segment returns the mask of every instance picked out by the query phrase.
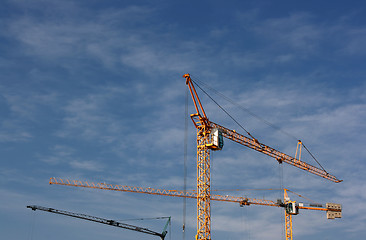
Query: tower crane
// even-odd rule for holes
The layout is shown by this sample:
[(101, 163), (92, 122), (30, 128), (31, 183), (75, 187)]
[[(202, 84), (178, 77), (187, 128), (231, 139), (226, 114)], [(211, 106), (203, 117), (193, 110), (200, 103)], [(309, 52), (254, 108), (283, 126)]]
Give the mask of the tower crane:
[(211, 240), (211, 213), (210, 205), (211, 195), (210, 188), (211, 184), (210, 165), (210, 150), (221, 150), (223, 146), (223, 137), (224, 137), (247, 147), (267, 155), (275, 159), (280, 163), (284, 162), (329, 180), (337, 183), (343, 181), (338, 179), (324, 170), (311, 165), (296, 158), (286, 154), (259, 142), (258, 139), (250, 138), (236, 132), (213, 122), (209, 121), (195, 88), (192, 80), (190, 74), (186, 74), (182, 76), (186, 79), (186, 84), (189, 88), (196, 112), (197, 113), (191, 114), (192, 121), (197, 130), (197, 232), (196, 239), (201, 240)]
[(39, 210), (57, 214), (68, 216), (85, 220), (95, 222), (112, 226), (130, 230), (139, 232), (151, 235), (157, 236), (161, 238), (161, 240), (164, 240), (167, 233), (167, 227), (171, 220), (169, 216), (167, 222), (162, 232), (161, 233), (153, 231), (149, 229), (132, 225), (124, 223), (119, 222), (114, 220), (106, 219), (98, 217), (88, 215), (84, 214), (70, 212), (56, 209), (33, 205), (27, 206), (27, 208), (29, 208), (34, 211)]
[(295, 201), (291, 201), (289, 197), (287, 192), (291, 190), (285, 189), (284, 190), (284, 202), (278, 204), (282, 205), (285, 209), (285, 234), (286, 240), (293, 240), (293, 239), (292, 216), (295, 215), (299, 214), (299, 209), (316, 210), (322, 211), (326, 211), (327, 215), (327, 219), (331, 219), (340, 218), (342, 217), (342, 209), (341, 204), (331, 203), (326, 203), (325, 206), (320, 204), (309, 204), (309, 206), (305, 206), (304, 203), (298, 203)]
[[(326, 211), (328, 220), (329, 219), (341, 218), (342, 214), (342, 208), (340, 204), (330, 203), (326, 203), (325, 205), (319, 204), (310, 204), (307, 206), (303, 203), (298, 203), (295, 201), (291, 201), (288, 195), (288, 189), (284, 189), (284, 196), (283, 200), (272, 201), (272, 200), (259, 199), (244, 197), (210, 194), (210, 200), (217, 201), (238, 203), (242, 206), (256, 205), (276, 207), (280, 207), (285, 209), (285, 228), (286, 240), (293, 240), (292, 221), (292, 216), (299, 214), (299, 209), (309, 210)], [(163, 189), (148, 188), (133, 186), (119, 185), (103, 183), (98, 183), (83, 181), (58, 178), (50, 178), (49, 183), (53, 185), (59, 185), (106, 190), (125, 192), (143, 193), (145, 194), (188, 198), (197, 199), (198, 193), (195, 191), (171, 190)]]
[[(223, 146), (223, 137), (231, 140), (239, 144), (269, 156), (275, 159), (280, 163), (284, 162), (291, 165), (321, 177), (334, 182), (338, 183), (342, 181), (329, 173), (323, 169), (318, 168), (312, 165), (300, 160), (300, 158), (290, 156), (260, 142), (252, 136), (248, 137), (241, 134), (235, 131), (210, 121), (207, 116), (194, 86), (193, 81), (189, 74), (182, 75), (186, 80), (186, 84), (189, 88), (196, 112), (196, 113), (191, 114), (192, 121), (197, 130), (197, 189), (194, 198), (197, 198), (197, 229), (196, 240), (211, 240), (211, 208), (210, 201), (214, 200), (215, 196), (211, 194), (210, 152), (212, 150), (221, 150)], [(173, 194), (173, 192), (169, 192), (169, 194)]]

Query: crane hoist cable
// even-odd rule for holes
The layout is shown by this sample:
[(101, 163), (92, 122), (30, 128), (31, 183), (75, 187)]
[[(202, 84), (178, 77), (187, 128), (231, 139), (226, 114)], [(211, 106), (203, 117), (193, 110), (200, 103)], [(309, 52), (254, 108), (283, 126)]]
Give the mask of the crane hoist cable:
[(303, 143), (302, 144), (303, 146), (314, 160), (315, 160), (322, 169), (324, 171), (328, 173), (319, 162), (315, 157)]
[(125, 219), (116, 219), (116, 221), (126, 222), (127, 221), (139, 221), (150, 220), (154, 220), (167, 219), (171, 217), (152, 217), (150, 218), (141, 218)]
[[(185, 101), (185, 118), (184, 147), (184, 157), (183, 176), (183, 189), (185, 195), (187, 191), (187, 162), (188, 142), (188, 103), (189, 95), (188, 88), (186, 88)], [(186, 198), (183, 198), (183, 215), (182, 234), (182, 239), (185, 240), (186, 217)]]
[(242, 110), (246, 112), (253, 117), (261, 121), (270, 127), (276, 130), (281, 132), (291, 138), (298, 140), (295, 136), (285, 131), (279, 127), (261, 117), (251, 111), (243, 106), (239, 104), (222, 93), (211, 87), (207, 84), (200, 80), (196, 78), (195, 77), (195, 81), (193, 80), (191, 81), (194, 81), (197, 86), (199, 83), (204, 86), (215, 94), (219, 96)]
[(35, 227), (36, 223), (36, 215), (34, 212), (32, 215), (32, 219), (28, 234), (28, 240), (33, 240)]
[(287, 191), (292, 193), (298, 196), (299, 197), (307, 200), (313, 204), (322, 205), (318, 203), (313, 200), (312, 200), (309, 198), (295, 192), (288, 189), (287, 190)]
[(199, 85), (193, 80), (192, 79), (193, 84), (194, 82), (196, 86), (200, 88), (202, 92), (206, 94), (215, 104), (231, 118), (237, 125), (245, 131), (248, 135), (254, 139), (257, 139), (253, 137), (250, 133), (250, 132), (245, 129), (235, 118), (231, 115), (216, 101)]

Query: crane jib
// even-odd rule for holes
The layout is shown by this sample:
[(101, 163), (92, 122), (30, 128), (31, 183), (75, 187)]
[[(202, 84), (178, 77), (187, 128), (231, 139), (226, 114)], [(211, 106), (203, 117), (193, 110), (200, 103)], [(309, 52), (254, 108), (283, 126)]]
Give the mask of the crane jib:
[[(164, 229), (162, 233), (156, 232), (151, 230), (147, 228), (136, 226), (120, 222), (115, 220), (107, 219), (102, 218), (94, 216), (78, 213), (77, 213), (61, 210), (39, 206), (33, 205), (27, 206), (27, 208), (29, 208), (33, 210), (34, 211), (39, 210), (48, 212), (67, 216), (81, 219), (89, 221), (95, 222), (112, 226), (126, 229), (152, 235), (158, 236), (163, 240), (164, 240), (167, 233), (166, 228), (165, 226)], [(167, 224), (171, 221), (169, 216)]]
[(274, 158), (280, 163), (284, 162), (324, 178), (337, 183), (341, 182), (343, 181), (336, 178), (336, 177), (321, 169), (295, 158), (288, 155), (261, 143), (258, 140), (249, 138), (245, 136), (234, 131), (212, 122), (208, 122), (212, 128), (216, 128), (221, 130), (224, 137), (245, 146)]

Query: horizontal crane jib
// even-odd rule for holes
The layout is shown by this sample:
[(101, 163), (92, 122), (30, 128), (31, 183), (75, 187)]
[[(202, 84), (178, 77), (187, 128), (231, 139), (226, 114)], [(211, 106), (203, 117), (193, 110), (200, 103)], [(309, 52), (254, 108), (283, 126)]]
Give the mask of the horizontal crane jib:
[[(156, 195), (191, 198), (197, 199), (197, 193), (194, 191), (170, 190), (163, 189), (147, 188), (141, 187), (120, 185), (101, 183), (96, 183), (84, 181), (56, 178), (52, 177), (49, 182), (51, 184), (60, 185), (89, 188), (98, 189), (128, 192), (142, 193)], [(257, 199), (242, 197), (225, 195), (211, 195), (211, 200), (215, 201), (232, 202), (238, 203), (246, 205), (256, 205), (275, 206), (280, 207), (282, 206), (272, 200)]]
[(325, 171), (300, 160), (290, 156), (277, 150), (263, 144), (258, 141), (259, 140), (249, 138), (245, 136), (234, 131), (212, 122), (209, 121), (211, 128), (217, 128), (221, 130), (223, 136), (233, 141), (245, 146), (274, 158), (281, 163), (284, 162), (324, 178), (337, 183), (343, 181), (338, 179), (334, 176)]

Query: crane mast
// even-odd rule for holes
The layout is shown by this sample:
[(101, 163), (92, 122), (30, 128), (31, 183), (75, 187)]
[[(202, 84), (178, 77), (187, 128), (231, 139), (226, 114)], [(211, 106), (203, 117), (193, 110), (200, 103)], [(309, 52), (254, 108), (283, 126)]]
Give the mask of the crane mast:
[(139, 232), (151, 235), (158, 236), (163, 240), (164, 240), (167, 233), (166, 229), (170, 221), (170, 217), (168, 217), (168, 220), (166, 224), (162, 233), (159, 233), (146, 228), (144, 228), (128, 224), (119, 222), (114, 220), (106, 219), (89, 215), (77, 213), (61, 210), (39, 206), (33, 205), (27, 206), (27, 208), (29, 208), (33, 210), (34, 211), (39, 210), (52, 213), (63, 215), (67, 216), (95, 222), (112, 226), (130, 230)]
[[(289, 209), (285, 209), (285, 239), (288, 240), (293, 240), (292, 221), (292, 216), (293, 215), (289, 214)], [(287, 193), (287, 189), (284, 189), (284, 204), (288, 206), (289, 202), (289, 198)], [(295, 211), (296, 213), (296, 210)]]
[(210, 153), (210, 148), (214, 149), (211, 139), (211, 127), (196, 91), (189, 74), (182, 76), (186, 78), (186, 84), (188, 85), (194, 104), (197, 113), (190, 115), (197, 130), (197, 231), (196, 240), (211, 240), (211, 206), (210, 201), (211, 192)]

